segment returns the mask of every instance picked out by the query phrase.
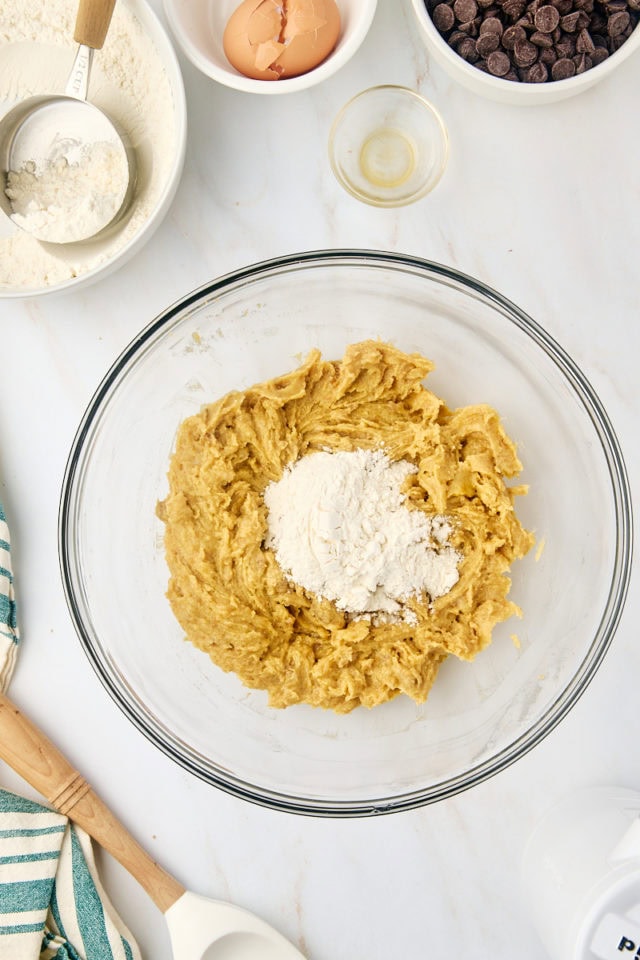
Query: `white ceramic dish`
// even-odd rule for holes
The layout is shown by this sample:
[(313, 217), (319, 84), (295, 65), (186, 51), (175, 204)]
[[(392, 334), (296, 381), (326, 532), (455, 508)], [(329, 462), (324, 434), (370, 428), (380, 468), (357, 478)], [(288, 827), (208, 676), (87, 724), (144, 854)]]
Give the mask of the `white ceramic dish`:
[(451, 48), (435, 27), (423, 0), (410, 0), (428, 50), (449, 75), (472, 92), (502, 103), (538, 105), (559, 101), (583, 92), (611, 75), (623, 61), (640, 48), (640, 24), (622, 46), (604, 62), (568, 79), (538, 83), (530, 83), (507, 80), (485, 73), (463, 59), (456, 51)]
[[(183, 80), (175, 51), (162, 25), (145, 0), (119, 0), (103, 51), (97, 52), (88, 98), (103, 109), (127, 134), (136, 153), (138, 175), (133, 199), (127, 214), (102, 235), (80, 243), (60, 245), (42, 244), (25, 234), (3, 214), (0, 223), (0, 256), (5, 262), (30, 259), (32, 276), (14, 266), (15, 279), (0, 274), (0, 298), (23, 298), (71, 291), (102, 278), (130, 259), (147, 242), (168, 211), (177, 190), (183, 167), (186, 142), (186, 104)], [(24, 85), (37, 85), (40, 93), (60, 93), (74, 55), (73, 27), (76, 5), (74, 0), (51, 5), (35, 0), (24, 27), (13, 23), (0, 40), (0, 77), (4, 69), (11, 77), (19, 99)], [(123, 80), (129, 65), (116, 66), (115, 45), (126, 54), (127, 43), (136, 45), (139, 70), (143, 70), (143, 56), (151, 69), (150, 91), (145, 91), (144, 72)], [(162, 111), (165, 118), (161, 136), (151, 139), (140, 118), (150, 123)], [(133, 89), (151, 106), (153, 97), (153, 114), (142, 114), (135, 106)], [(61, 44), (56, 19), (62, 7), (69, 23), (64, 28), (68, 40)], [(10, 108), (16, 100), (0, 101), (0, 115)], [(46, 72), (37, 66), (38, 56), (46, 65)], [(159, 89), (152, 84), (159, 76), (163, 82)], [(31, 53), (34, 76), (25, 53)], [(47, 89), (40, 89), (41, 74)], [(161, 98), (166, 91), (168, 103)]]
[(299, 76), (276, 81), (250, 79), (238, 72), (228, 61), (223, 49), (222, 37), (228, 19), (241, 0), (164, 0), (164, 11), (171, 29), (185, 54), (200, 71), (214, 80), (229, 87), (249, 93), (276, 95), (294, 92), (312, 87), (334, 74), (352, 57), (362, 43), (371, 25), (378, 0), (338, 0), (341, 17), (341, 31), (336, 47), (322, 63), (312, 70)]

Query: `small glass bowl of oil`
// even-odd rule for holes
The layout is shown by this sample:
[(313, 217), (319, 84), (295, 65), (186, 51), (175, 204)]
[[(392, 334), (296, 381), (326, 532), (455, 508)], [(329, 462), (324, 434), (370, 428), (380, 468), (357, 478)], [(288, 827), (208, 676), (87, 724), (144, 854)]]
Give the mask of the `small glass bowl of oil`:
[(344, 105), (334, 120), (329, 137), (329, 156), (332, 169), (340, 184), (358, 200), (380, 207), (394, 207), (412, 203), (429, 193), (439, 181), (445, 169), (448, 153), (448, 135), (440, 114), (430, 102), (410, 88), (393, 85), (379, 85), (360, 92)]

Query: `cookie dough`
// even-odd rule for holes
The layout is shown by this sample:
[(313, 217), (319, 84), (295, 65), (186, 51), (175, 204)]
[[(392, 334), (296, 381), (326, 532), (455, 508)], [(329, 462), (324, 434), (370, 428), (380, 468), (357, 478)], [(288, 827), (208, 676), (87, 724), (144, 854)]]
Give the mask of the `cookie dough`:
[[(494, 408), (483, 404), (451, 410), (422, 383), (434, 364), (419, 354), (408, 355), (385, 343), (369, 341), (348, 346), (342, 361), (325, 360), (314, 349), (298, 369), (242, 392), (232, 392), (181, 423), (168, 473), (169, 493), (156, 512), (165, 525), (165, 551), (170, 574), (167, 598), (187, 638), (225, 671), (234, 671), (248, 687), (266, 690), (273, 708), (304, 702), (346, 714), (358, 705), (372, 707), (403, 693), (420, 703), (426, 699), (441, 664), (449, 654), (468, 661), (490, 643), (494, 625), (521, 611), (509, 598), (511, 562), (525, 555), (534, 541), (515, 516), (514, 501), (527, 488), (505, 483), (523, 468)], [(352, 617), (288, 581), (267, 546), (267, 510), (262, 497), (268, 482), (280, 479), (286, 466), (313, 451), (371, 449), (381, 446), (392, 460), (406, 459), (419, 469), (407, 478), (405, 490), (408, 508), (452, 518), (451, 545), (462, 554), (457, 584), (443, 597), (409, 600), (418, 623), (377, 623)]]

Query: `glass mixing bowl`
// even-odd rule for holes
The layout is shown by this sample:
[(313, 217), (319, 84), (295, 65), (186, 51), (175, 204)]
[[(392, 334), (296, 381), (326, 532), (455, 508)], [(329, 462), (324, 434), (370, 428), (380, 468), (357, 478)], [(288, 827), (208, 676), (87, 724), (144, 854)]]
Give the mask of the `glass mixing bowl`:
[[(612, 640), (625, 599), (631, 564), (631, 504), (625, 466), (607, 414), (582, 372), (545, 330), (500, 294), (450, 268), (411, 257), (372, 251), (323, 251), (282, 258), (249, 267), (209, 283), (166, 310), (137, 336), (110, 369), (88, 407), (71, 450), (62, 492), (59, 533), (62, 574), (71, 615), (86, 653), (111, 696), (138, 728), (182, 767), (232, 794), (277, 809), (316, 815), (357, 816), (408, 809), (453, 795), (502, 770), (542, 740), (567, 713), (591, 680)], [(347, 344), (368, 338), (389, 340), (405, 351), (419, 351), (436, 362), (428, 384), (451, 407), (484, 401), (496, 407), (518, 447), (530, 493), (516, 502), (521, 522), (536, 533), (537, 547), (513, 566), (511, 598), (523, 609), (523, 619), (508, 621), (495, 629), (493, 643), (470, 664), (448, 658), (426, 703), (419, 705), (403, 696), (376, 708), (340, 715), (302, 705), (279, 710), (268, 707), (264, 692), (249, 690), (185, 641), (165, 597), (168, 575), (163, 549), (163, 528), (153, 510), (167, 491), (166, 473), (179, 423), (209, 401), (294, 368), (313, 346), (330, 359), (340, 359)]]

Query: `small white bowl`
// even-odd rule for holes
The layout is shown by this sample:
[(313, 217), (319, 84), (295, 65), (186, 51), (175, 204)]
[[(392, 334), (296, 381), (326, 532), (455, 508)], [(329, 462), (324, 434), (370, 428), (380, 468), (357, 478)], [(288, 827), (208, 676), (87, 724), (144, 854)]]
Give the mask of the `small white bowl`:
[(607, 77), (625, 60), (640, 47), (640, 23), (618, 50), (601, 63), (582, 73), (567, 79), (537, 83), (508, 80), (485, 73), (466, 61), (450, 46), (434, 25), (424, 0), (411, 0), (417, 21), (422, 30), (427, 48), (434, 58), (454, 79), (473, 92), (493, 100), (505, 103), (539, 105), (569, 98), (591, 87)]
[[(0, 275), (0, 299), (23, 298), (74, 291), (106, 276), (128, 261), (146, 244), (169, 210), (179, 184), (184, 164), (187, 130), (187, 117), (184, 84), (175, 50), (166, 31), (146, 0), (122, 0), (116, 7), (104, 49), (96, 54), (88, 97), (114, 119), (128, 136), (136, 154), (137, 179), (131, 204), (122, 219), (104, 234), (72, 244), (41, 244), (12, 223), (8, 217), (0, 215), (0, 255), (12, 261), (15, 278), (8, 282)], [(11, 38), (11, 31), (0, 41), (0, 51), (23, 72), (13, 76), (17, 90), (29, 74), (29, 61), (20, 66), (27, 53), (32, 57), (42, 45), (44, 67), (37, 67), (38, 80), (45, 79), (44, 93), (61, 92), (74, 55), (73, 26), (77, 4), (74, 0), (68, 0), (68, 42), (60, 42), (59, 36), (66, 24), (56, 24), (47, 10), (46, 0), (32, 0), (30, 36)], [(144, 113), (122, 81), (120, 74), (129, 68), (129, 61), (121, 63), (134, 46), (137, 58), (146, 57), (154, 76), (163, 81), (145, 100)], [(147, 131), (161, 113), (165, 120), (162, 133), (153, 140)], [(30, 262), (29, 277), (15, 269), (16, 257)], [(0, 113), (12, 106), (12, 102), (0, 102)]]
[(185, 54), (201, 72), (222, 84), (244, 92), (276, 95), (294, 92), (312, 87), (334, 74), (351, 58), (361, 45), (371, 26), (378, 0), (337, 0), (341, 18), (341, 30), (336, 46), (326, 59), (311, 71), (298, 76), (274, 81), (248, 78), (235, 69), (229, 62), (223, 50), (223, 34), (227, 21), (239, 4), (239, 0), (164, 0), (164, 11), (170, 27)]

